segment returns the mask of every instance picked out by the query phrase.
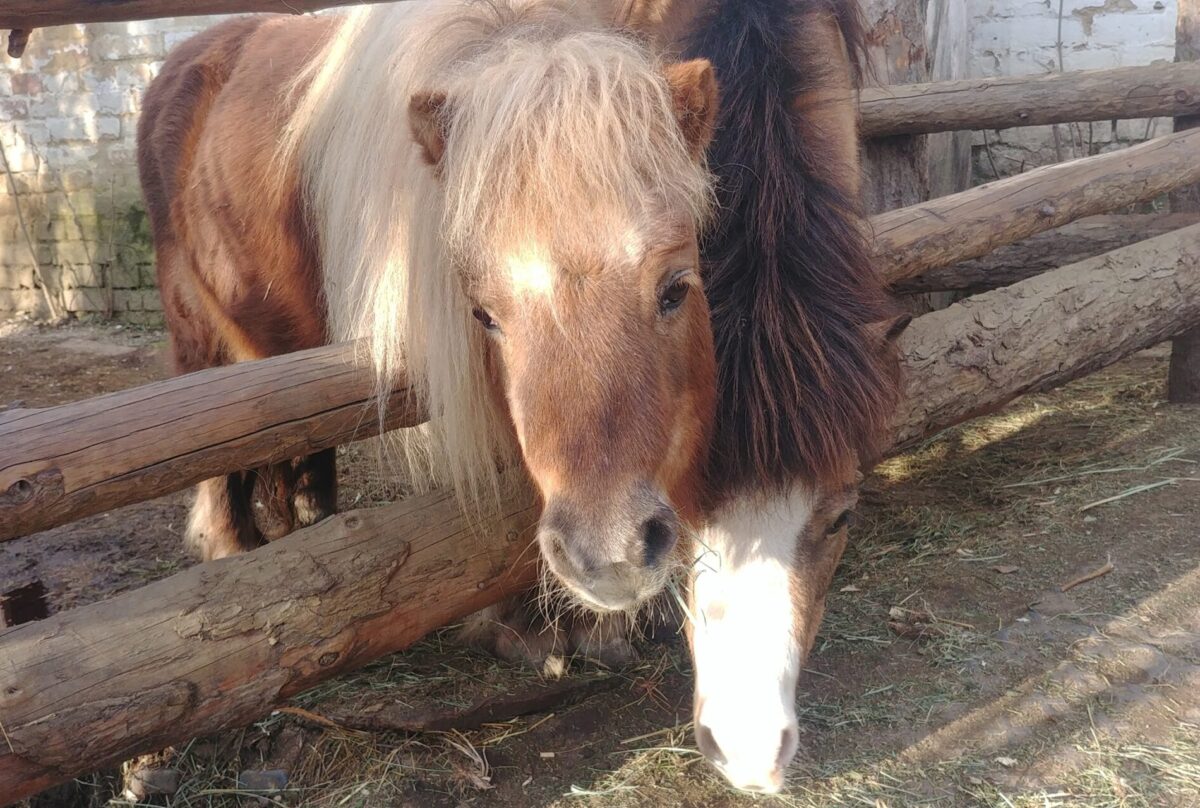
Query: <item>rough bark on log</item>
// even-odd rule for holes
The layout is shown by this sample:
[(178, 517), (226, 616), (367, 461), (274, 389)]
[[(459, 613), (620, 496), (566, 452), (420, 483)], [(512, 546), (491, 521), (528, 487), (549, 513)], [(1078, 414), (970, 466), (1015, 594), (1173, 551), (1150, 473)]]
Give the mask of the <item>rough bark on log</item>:
[(1027, 76), (945, 81), (922, 84), (865, 88), (860, 95), (861, 133), (864, 138), (963, 130), (994, 129), (1046, 124), (1200, 114), (1200, 64), (1177, 63)]
[(1161, 137), (1115, 152), (1037, 168), (1023, 174), (982, 185), (963, 192), (871, 217), (873, 247), (882, 273), (894, 283), (934, 268), (983, 255), (1000, 245), (1011, 243), (1089, 215), (1104, 213), (1153, 198), (1176, 187), (1200, 181), (1200, 130), (1190, 130)]
[[(1168, 378), (1167, 397), (1171, 403), (1200, 403), (1200, 327), (1173, 340)], [(1179, 0), (1177, 12), (1176, 45), (1176, 60), (1200, 71), (1200, 0)], [(1171, 211), (1200, 213), (1200, 183), (1175, 189), (1168, 197)], [(1174, 123), (1175, 132), (1200, 128), (1200, 110), (1194, 114), (1177, 116)]]
[(1151, 214), (1113, 214), (1090, 217), (1010, 245), (1003, 246), (982, 257), (935, 269), (895, 284), (895, 290), (902, 293), (915, 293), (939, 291), (959, 291), (973, 294), (1012, 284), (1056, 268), (1158, 236), (1200, 222), (1200, 214), (1155, 213)]
[[(349, 343), (304, 351), (264, 360), (211, 369), (75, 403), (37, 410), (10, 410), (0, 415), (0, 542), (96, 513), (179, 490), (207, 478), (303, 455), (378, 433), (379, 422), (371, 402), (372, 376), (354, 360), (357, 346)], [(388, 427), (411, 426), (425, 419), (405, 388), (398, 388), (390, 401)]]
[(473, 534), (449, 494), (417, 497), (384, 507), (344, 513), (250, 553), (200, 565), (127, 594), (0, 632), (0, 804), (18, 800), (78, 774), (189, 738), (253, 721), (296, 692), (411, 644), (430, 631), (528, 586), (534, 579), (536, 551), (529, 547), (536, 510), (528, 493), (511, 498), (501, 512)]
[(69, 24), (100, 22), (116, 22), (171, 17), (259, 12), (298, 14), (326, 8), (362, 3), (381, 2), (385, 0), (5, 0), (0, 9), (0, 29), (27, 29)]
[[(528, 544), (535, 511), (530, 499), (513, 499), (495, 523), (486, 523), (478, 536), (468, 533), (449, 496), (432, 496), (338, 516), (246, 555), (204, 564), (139, 590), (0, 633), (0, 710), (8, 743), (0, 743), (0, 794), (16, 800), (87, 769), (254, 719), (293, 693), (416, 640), (421, 634), (510, 593), (530, 580), (536, 550)], [(897, 445), (903, 446), (973, 416), (997, 409), (1020, 394), (1057, 385), (1160, 341), (1200, 321), (1200, 224), (975, 297), (917, 319), (901, 337), (909, 401), (898, 411)], [(526, 562), (513, 573), (508, 567), (520, 559)]]
[(1020, 395), (1051, 388), (1162, 341), (1200, 323), (1200, 225), (1195, 225), (961, 301), (946, 309), (917, 318), (900, 339), (906, 374), (906, 399), (897, 414), (896, 446), (903, 447), (947, 427), (995, 410)]
[[(883, 83), (889, 85), (929, 81), (926, 41), (926, 3), (921, 0), (863, 0), (862, 9), (867, 25), (867, 57), (873, 76)], [(863, 199), (867, 212), (876, 213), (915, 204), (930, 198), (929, 164), (926, 137), (901, 137), (871, 140), (862, 144)]]

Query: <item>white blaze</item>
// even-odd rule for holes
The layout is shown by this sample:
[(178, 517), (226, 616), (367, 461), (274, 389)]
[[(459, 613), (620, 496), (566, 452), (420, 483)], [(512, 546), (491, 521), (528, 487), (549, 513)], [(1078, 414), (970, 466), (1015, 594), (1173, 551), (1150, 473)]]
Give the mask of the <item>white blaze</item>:
[(813, 494), (799, 486), (785, 496), (755, 500), (738, 500), (721, 509), (700, 534), (692, 588), (693, 651), (696, 675), (697, 734), (708, 731), (725, 760), (716, 764), (736, 787), (775, 792), (783, 785), (783, 771), (795, 752), (798, 731), (794, 704), (801, 654), (795, 631), (795, 612), (790, 577), (800, 535), (813, 515)]

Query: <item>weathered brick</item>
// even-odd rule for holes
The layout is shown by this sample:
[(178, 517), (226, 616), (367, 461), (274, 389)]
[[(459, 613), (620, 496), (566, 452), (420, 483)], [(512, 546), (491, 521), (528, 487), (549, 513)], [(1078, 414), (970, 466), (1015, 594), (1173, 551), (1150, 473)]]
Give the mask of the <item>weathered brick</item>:
[(109, 309), (107, 295), (104, 290), (93, 288), (64, 289), (62, 296), (64, 308), (69, 312), (85, 313), (94, 312), (104, 312)]
[(35, 96), (39, 94), (43, 91), (43, 85), (40, 75), (33, 73), (16, 73), (11, 76), (12, 93), (16, 95)]
[(34, 271), (32, 267), (22, 266), (8, 266), (0, 265), (0, 289), (14, 290), (21, 289), (34, 289)]
[(0, 311), (24, 313), (39, 317), (49, 316), (49, 311), (42, 292), (33, 290), (22, 290), (0, 289)]

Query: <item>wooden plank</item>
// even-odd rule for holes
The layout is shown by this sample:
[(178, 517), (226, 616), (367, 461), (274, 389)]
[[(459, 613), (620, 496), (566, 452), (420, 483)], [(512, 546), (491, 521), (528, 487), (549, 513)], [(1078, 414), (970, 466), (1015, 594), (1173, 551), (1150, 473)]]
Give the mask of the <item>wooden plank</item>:
[[(1168, 400), (1173, 403), (1200, 404), (1200, 327), (1173, 339), (1167, 386)], [(1176, 38), (1176, 66), (1200, 70), (1200, 0), (1178, 0)], [(1200, 183), (1176, 188), (1169, 196), (1169, 208), (1175, 213), (1200, 213)], [(1193, 110), (1192, 114), (1176, 116), (1174, 127), (1176, 132), (1200, 129), (1200, 111)]]
[(983, 255), (1001, 245), (1012, 243), (1083, 217), (1110, 212), (1135, 203), (1147, 201), (1180, 186), (1200, 181), (1200, 130), (1191, 130), (1160, 137), (1122, 150), (1035, 169), (955, 194), (871, 217), (870, 223), (874, 234), (873, 247), (881, 271), (893, 283), (921, 274), (925, 271)]
[(295, 693), (412, 643), (430, 631), (526, 587), (535, 580), (537, 551), (529, 547), (537, 512), (529, 494), (518, 495), (473, 533), (448, 493), (409, 499), (389, 506), (338, 515), (250, 553), (204, 564), (114, 598), (0, 632), (0, 709), (4, 730), (0, 748), (0, 799), (5, 805), (87, 771), (183, 740), (254, 721)]
[(1200, 64), (1175, 63), (1029, 76), (957, 80), (897, 86), (864, 88), (860, 96), (861, 132), (864, 138), (963, 130), (996, 129), (1046, 124), (1200, 114)]
[[(339, 344), (268, 359), (206, 370), (74, 403), (38, 410), (11, 410), (0, 416), (0, 541), (26, 535), (88, 515), (180, 490), (207, 478), (307, 454), (378, 433), (379, 424), (372, 401), (372, 375), (356, 356), (356, 344)], [(392, 393), (387, 428), (416, 425), (425, 418), (405, 386)]]

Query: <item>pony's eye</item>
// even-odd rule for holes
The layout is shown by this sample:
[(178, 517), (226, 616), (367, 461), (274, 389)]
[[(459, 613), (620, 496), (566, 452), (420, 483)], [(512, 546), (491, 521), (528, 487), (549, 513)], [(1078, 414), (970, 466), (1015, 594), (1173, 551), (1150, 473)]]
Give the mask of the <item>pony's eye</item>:
[(837, 533), (848, 526), (851, 514), (850, 510), (844, 510), (829, 527), (827, 530), (827, 535), (832, 535)]
[(482, 324), (484, 328), (491, 332), (495, 332), (499, 331), (499, 325), (485, 310), (479, 307), (475, 307), (472, 312), (473, 317)]
[(668, 314), (680, 308), (687, 297), (691, 286), (682, 278), (678, 278), (670, 283), (663, 291), (660, 296), (659, 303), (660, 314)]

